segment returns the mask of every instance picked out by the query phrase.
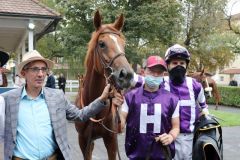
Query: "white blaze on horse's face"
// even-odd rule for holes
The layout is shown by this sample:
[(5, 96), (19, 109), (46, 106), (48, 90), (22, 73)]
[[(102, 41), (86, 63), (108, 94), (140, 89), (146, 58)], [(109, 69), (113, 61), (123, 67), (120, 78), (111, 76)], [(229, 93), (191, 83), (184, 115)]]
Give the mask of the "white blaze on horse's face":
[(123, 50), (120, 46), (117, 38), (115, 36), (117, 35), (109, 35), (109, 36), (114, 42), (118, 50), (118, 53), (123, 53)]

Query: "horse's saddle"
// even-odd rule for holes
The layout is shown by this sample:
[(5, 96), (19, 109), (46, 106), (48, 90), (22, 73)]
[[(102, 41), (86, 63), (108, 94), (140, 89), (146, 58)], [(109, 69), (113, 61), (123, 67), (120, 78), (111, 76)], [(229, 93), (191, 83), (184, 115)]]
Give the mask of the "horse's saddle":
[(203, 117), (202, 115), (197, 123), (196, 123), (194, 132), (193, 147), (192, 159), (195, 160), (223, 160), (223, 154), (222, 135), (222, 130), (220, 125), (217, 120), (213, 117), (211, 116), (207, 116), (203, 115)]

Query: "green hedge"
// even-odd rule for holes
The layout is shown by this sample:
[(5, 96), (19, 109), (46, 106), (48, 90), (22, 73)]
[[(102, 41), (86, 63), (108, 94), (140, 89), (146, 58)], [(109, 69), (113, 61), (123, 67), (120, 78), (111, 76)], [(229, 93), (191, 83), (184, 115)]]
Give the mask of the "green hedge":
[[(240, 87), (223, 86), (218, 86), (218, 89), (220, 93), (221, 97), (220, 105), (232, 106), (239, 107), (240, 109)], [(210, 98), (206, 101), (210, 104), (215, 104), (215, 102), (213, 98)]]

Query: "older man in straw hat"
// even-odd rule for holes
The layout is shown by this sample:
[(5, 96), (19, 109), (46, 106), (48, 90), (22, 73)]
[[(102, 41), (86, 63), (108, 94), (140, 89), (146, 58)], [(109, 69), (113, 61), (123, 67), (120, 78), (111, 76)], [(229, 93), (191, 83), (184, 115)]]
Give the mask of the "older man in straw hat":
[[(74, 120), (85, 121), (99, 112), (105, 107), (105, 102), (109, 94), (109, 85), (106, 86), (101, 96), (94, 101), (88, 106), (80, 110), (75, 106), (69, 103), (69, 102), (64, 96), (63, 92), (60, 90), (43, 87), (44, 80), (49, 70), (53, 68), (54, 63), (51, 61), (42, 57), (36, 50), (26, 53), (23, 57), (23, 61), (18, 65), (19, 74), (25, 78), (26, 82), (25, 86), (5, 93), (3, 94), (6, 104), (6, 111), (4, 149), (4, 160), (10, 160), (8, 159), (19, 160), (27, 159), (32, 160), (58, 160), (63, 159), (67, 160), (71, 159), (69, 146), (67, 141), (66, 118), (69, 120)], [(114, 101), (116, 105), (120, 105), (123, 101), (120, 95), (116, 94), (117, 98)]]

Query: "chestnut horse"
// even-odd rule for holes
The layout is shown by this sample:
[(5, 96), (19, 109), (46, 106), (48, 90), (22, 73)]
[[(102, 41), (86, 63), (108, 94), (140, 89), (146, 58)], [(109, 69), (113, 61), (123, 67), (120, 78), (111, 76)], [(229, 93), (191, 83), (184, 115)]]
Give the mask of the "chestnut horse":
[(205, 92), (206, 98), (212, 97), (213, 96), (215, 101), (216, 107), (215, 106), (216, 111), (218, 109), (218, 105), (220, 101), (220, 94), (218, 90), (216, 82), (209, 76), (205, 73), (204, 74), (204, 69), (200, 72), (191, 73), (187, 76), (189, 76), (196, 79), (197, 81), (201, 83), (203, 87)]
[[(84, 81), (82, 78), (84, 77), (79, 77), (81, 82), (81, 87), (78, 95), (76, 101), (77, 106), (81, 107), (86, 106), (100, 96), (107, 82), (113, 85), (117, 90), (126, 88), (130, 87), (130, 83), (133, 77), (133, 71), (127, 60), (125, 56), (125, 41), (124, 37), (121, 32), (124, 23), (124, 19), (123, 14), (111, 24), (102, 24), (101, 17), (99, 11), (97, 11), (94, 16), (94, 20), (95, 32), (93, 32), (91, 39), (88, 45), (88, 49), (87, 54), (85, 58), (85, 70)], [(117, 143), (117, 132), (118, 128), (117, 115), (109, 111), (114, 109), (111, 107), (109, 102), (107, 107), (93, 118), (99, 119), (103, 119), (101, 123), (96, 123), (92, 121), (82, 122), (76, 122), (75, 125), (78, 132), (78, 137), (81, 150), (85, 160), (91, 160), (92, 153), (94, 146), (94, 140), (98, 138), (103, 138), (104, 143), (107, 150), (108, 155), (108, 159), (115, 160), (116, 158), (118, 146)]]

